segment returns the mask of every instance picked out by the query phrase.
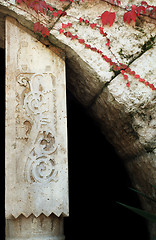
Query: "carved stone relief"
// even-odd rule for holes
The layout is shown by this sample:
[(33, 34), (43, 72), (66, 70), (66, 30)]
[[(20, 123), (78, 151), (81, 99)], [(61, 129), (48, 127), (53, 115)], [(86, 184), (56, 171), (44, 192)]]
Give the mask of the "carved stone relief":
[[(65, 86), (65, 72), (64, 61), (31, 36), (14, 20), (7, 18), (6, 30), (7, 38), (6, 42), (7, 52), (11, 57), (7, 58), (6, 97), (6, 218), (17, 217), (22, 214), (28, 217), (31, 213), (38, 217), (42, 212), (47, 216), (54, 212), (58, 217), (62, 213), (68, 216), (68, 176), (67, 153), (67, 132)], [(46, 60), (42, 65), (34, 66), (36, 55), (39, 56), (45, 53)], [(25, 59), (30, 62), (33, 58), (34, 64), (26, 63)], [(47, 69), (52, 70), (51, 72), (45, 70)], [(13, 30), (16, 34), (12, 35)]]
[[(55, 77), (51, 74), (43, 74), (21, 74), (17, 76), (17, 81), (20, 86), (24, 88), (21, 94), (21, 97), (19, 97), (19, 91), (15, 94), (18, 96), (16, 110), (17, 115), (17, 119), (23, 120), (22, 124), (19, 120), (16, 123), (17, 138), (19, 139), (28, 140), (32, 129), (36, 128), (40, 129), (37, 134), (32, 147), (28, 156), (25, 167), (25, 180), (29, 182), (41, 182), (47, 183), (53, 181), (57, 181), (58, 172), (55, 168), (55, 161), (53, 156), (57, 148), (55, 133), (56, 118), (55, 114), (49, 113), (49, 102), (52, 102), (51, 108), (56, 112), (56, 105), (54, 105), (55, 100), (56, 96), (56, 89), (51, 87), (50, 91), (45, 84), (46, 82), (46, 78), (54, 83)], [(26, 117), (23, 119), (23, 114)], [(53, 124), (51, 123), (53, 119)]]

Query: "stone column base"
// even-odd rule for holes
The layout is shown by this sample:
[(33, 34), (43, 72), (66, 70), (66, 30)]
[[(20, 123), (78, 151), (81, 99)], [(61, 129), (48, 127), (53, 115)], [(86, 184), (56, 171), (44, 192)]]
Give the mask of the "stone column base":
[(16, 219), (14, 218), (6, 220), (6, 240), (57, 240), (64, 240), (65, 238), (63, 232), (63, 217), (56, 217), (54, 214), (48, 217), (44, 216), (46, 215), (41, 214), (40, 216), (36, 218), (33, 214), (27, 218), (22, 215), (21, 215)]

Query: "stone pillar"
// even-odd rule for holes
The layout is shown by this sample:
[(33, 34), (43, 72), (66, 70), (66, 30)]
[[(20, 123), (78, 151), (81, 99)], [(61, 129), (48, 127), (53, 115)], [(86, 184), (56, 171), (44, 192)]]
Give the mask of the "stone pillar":
[(30, 215), (27, 219), (22, 215), (20, 215), (17, 219), (13, 218), (6, 221), (6, 239), (11, 240), (20, 240), (24, 239), (31, 240), (35, 239), (38, 240), (64, 240), (63, 229), (63, 217), (57, 218), (54, 214), (48, 217), (44, 216), (46, 215), (41, 214), (37, 219), (34, 215)]
[(6, 22), (6, 145), (6, 164), (6, 179), (5, 183), (6, 193), (5, 199), (6, 219), (6, 239), (11, 240), (20, 239), (45, 239), (43, 240), (63, 239), (63, 220), (62, 216), (68, 216), (68, 174), (67, 151), (67, 127), (66, 104), (65, 64), (64, 59), (56, 54), (56, 49), (50, 49), (38, 41), (21, 26), (13, 18), (7, 17)]

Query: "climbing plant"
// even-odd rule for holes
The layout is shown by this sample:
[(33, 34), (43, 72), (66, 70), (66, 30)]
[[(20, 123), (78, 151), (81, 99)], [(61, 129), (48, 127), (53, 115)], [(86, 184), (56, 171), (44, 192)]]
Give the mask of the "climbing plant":
[[(107, 62), (115, 73), (122, 73), (123, 78), (126, 82), (126, 86), (130, 88), (129, 75), (133, 76), (137, 80), (153, 90), (156, 90), (156, 87), (138, 74), (134, 71), (127, 65), (120, 62), (112, 51), (111, 46), (111, 40), (108, 35), (104, 30), (105, 25), (109, 25), (110, 27), (114, 24), (116, 17), (116, 13), (112, 11), (112, 6), (110, 11), (105, 11), (99, 16), (101, 23), (99, 26), (96, 22), (90, 22), (89, 19), (85, 19), (81, 17), (77, 19), (79, 23), (89, 26), (92, 29), (97, 29), (103, 37), (105, 39), (106, 45), (108, 49), (113, 56), (115, 61), (110, 58), (100, 49), (87, 43), (84, 39), (79, 36), (78, 33), (74, 34), (69, 31), (72, 26), (72, 22), (62, 23), (62, 27), (56, 30), (61, 34), (64, 34), (64, 36), (81, 44), (86, 48), (99, 54), (104, 61)], [(32, 15), (32, 10), (35, 11), (38, 17), (34, 17), (38, 20), (34, 24), (34, 32), (40, 34), (44, 38), (50, 36), (50, 31), (54, 29), (54, 24), (51, 26), (48, 25), (51, 20), (56, 22), (68, 14), (66, 11), (69, 7), (72, 7), (72, 4), (80, 4), (80, 1), (83, 5), (83, 0), (58, 0), (58, 2), (66, 2), (67, 6), (63, 10), (57, 9), (50, 4), (48, 4), (43, 0), (15, 0), (16, 6), (22, 8), (23, 5), (26, 5), (27, 7), (25, 11)], [(135, 23), (137, 18), (141, 15), (146, 16), (152, 19), (156, 19), (156, 6), (150, 5), (145, 1), (141, 1), (140, 4), (124, 7), (125, 12), (123, 16), (123, 22), (130, 25), (133, 21)], [(121, 5), (121, 1), (117, 0), (100, 0), (106, 2), (111, 5), (117, 6), (123, 8)], [(41, 20), (40, 16), (45, 17), (45, 21)], [(47, 20), (45, 16), (48, 16), (48, 20)], [(75, 15), (71, 17), (76, 18)], [(48, 21), (48, 24), (44, 23)], [(154, 43), (154, 36), (153, 41)]]

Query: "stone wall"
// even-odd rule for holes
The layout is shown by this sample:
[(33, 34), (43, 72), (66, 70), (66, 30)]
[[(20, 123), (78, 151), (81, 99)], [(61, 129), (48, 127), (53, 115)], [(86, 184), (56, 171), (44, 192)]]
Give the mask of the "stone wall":
[[(137, 19), (136, 24), (129, 25), (123, 22), (124, 6), (140, 3), (140, 1), (125, 0), (120, 7), (116, 6), (112, 6), (112, 11), (116, 11), (116, 22), (110, 27), (105, 25), (104, 29), (107, 33), (111, 43), (112, 54), (106, 45), (106, 41), (100, 33), (98, 29), (91, 29), (89, 25), (81, 23), (77, 20), (81, 17), (90, 21), (100, 24), (99, 16), (105, 11), (110, 11), (110, 4), (100, 0), (92, 1), (87, 0), (82, 3), (70, 5), (66, 11), (67, 15), (60, 20), (53, 22), (54, 27), (50, 32), (50, 36), (44, 39), (33, 33), (33, 23), (37, 20), (31, 15), (19, 8), (15, 7), (13, 1), (11, 5), (6, 1), (0, 0), (0, 10), (3, 14), (7, 14), (14, 17), (24, 26), (28, 29), (27, 31), (48, 46), (54, 45), (58, 47), (57, 54), (61, 55), (60, 48), (66, 53), (67, 75), (67, 85), (69, 89), (99, 124), (103, 133), (112, 144), (125, 163), (134, 184), (137, 189), (156, 199), (156, 194), (153, 190), (151, 184), (156, 185), (156, 92), (132, 76), (129, 77), (130, 87), (127, 87), (124, 79), (121, 73), (112, 71), (109, 63), (103, 60), (99, 54), (86, 48), (76, 40), (72, 40), (61, 34), (58, 31), (64, 23), (72, 22), (71, 33), (76, 34), (88, 44), (101, 50), (115, 62), (114, 54), (118, 61), (127, 65), (140, 76), (156, 86), (156, 70), (155, 66), (156, 58), (156, 44), (155, 40), (156, 32), (156, 19), (145, 16), (141, 16)], [(156, 213), (156, 207), (146, 200), (142, 198), (143, 207), (147, 210)], [(59, 8), (62, 6), (58, 1), (49, 1), (51, 4)], [(155, 0), (147, 0), (147, 4), (155, 4)], [(151, 231), (151, 235), (156, 234), (154, 227)]]

